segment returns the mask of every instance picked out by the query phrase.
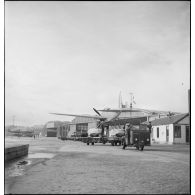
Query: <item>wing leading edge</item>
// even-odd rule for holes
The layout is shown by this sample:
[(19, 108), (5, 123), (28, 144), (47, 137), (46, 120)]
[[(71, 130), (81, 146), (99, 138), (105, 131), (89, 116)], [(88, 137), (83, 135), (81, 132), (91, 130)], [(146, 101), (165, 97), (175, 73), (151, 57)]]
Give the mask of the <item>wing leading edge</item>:
[(81, 117), (89, 118), (98, 119), (107, 119), (107, 118), (100, 116), (96, 116), (86, 115), (82, 114), (84, 115), (80, 114), (70, 114), (56, 113), (50, 113), (48, 114), (59, 115), (68, 116)]

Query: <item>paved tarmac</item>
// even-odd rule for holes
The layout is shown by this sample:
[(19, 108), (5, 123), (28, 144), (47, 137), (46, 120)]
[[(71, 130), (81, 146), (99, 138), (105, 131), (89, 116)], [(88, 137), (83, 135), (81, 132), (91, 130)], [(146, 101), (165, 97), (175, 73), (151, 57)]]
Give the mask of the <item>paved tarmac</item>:
[(10, 163), (5, 165), (5, 193), (22, 194), (71, 194), (75, 193), (80, 194), (92, 194), (96, 193), (113, 194), (167, 194), (190, 193), (190, 150), (189, 145), (153, 145), (144, 148), (144, 151), (139, 151), (134, 148), (128, 148), (124, 151), (121, 146), (111, 146), (110, 144), (102, 145), (104, 144), (87, 145), (81, 142), (67, 141), (62, 141), (56, 138), (48, 138), (44, 137), (35, 139), (31, 138), (12, 138), (6, 139), (6, 144), (17, 143), (29, 143), (29, 155), (21, 159), (18, 159)]

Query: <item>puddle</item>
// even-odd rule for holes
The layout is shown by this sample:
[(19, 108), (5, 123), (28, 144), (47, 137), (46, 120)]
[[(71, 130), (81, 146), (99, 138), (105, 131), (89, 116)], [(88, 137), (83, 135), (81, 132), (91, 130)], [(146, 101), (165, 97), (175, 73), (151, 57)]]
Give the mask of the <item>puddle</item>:
[(16, 164), (19, 165), (27, 165), (28, 163), (28, 161), (24, 160), (22, 161), (20, 161)]
[(28, 154), (27, 159), (26, 157), (19, 160), (18, 160), (8, 163), (7, 164), (5, 168), (5, 173), (6, 177), (12, 177), (21, 176), (25, 174), (26, 167), (34, 162), (31, 162), (34, 160), (28, 160), (30, 159), (43, 158), (47, 158), (49, 159), (54, 157), (56, 155), (52, 153), (31, 153), (33, 154)]
[(55, 154), (51, 153), (35, 153), (33, 154), (28, 154), (28, 158), (52, 158), (56, 155)]
[(5, 168), (6, 175), (9, 177), (13, 177), (20, 176), (24, 175), (25, 171), (25, 168), (26, 166), (31, 164), (31, 161), (29, 160), (19, 160), (21, 161), (14, 162), (10, 164), (10, 165)]

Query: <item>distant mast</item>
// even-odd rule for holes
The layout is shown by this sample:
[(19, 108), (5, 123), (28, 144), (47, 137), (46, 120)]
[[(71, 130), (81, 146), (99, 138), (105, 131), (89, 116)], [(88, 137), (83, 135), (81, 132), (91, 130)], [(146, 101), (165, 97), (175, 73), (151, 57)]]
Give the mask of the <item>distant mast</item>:
[(122, 95), (120, 90), (119, 97), (119, 109), (120, 109), (124, 108), (125, 104), (124, 106), (122, 100)]
[[(130, 103), (130, 110), (133, 110), (132, 109), (132, 105), (133, 97), (133, 93), (129, 92), (131, 93), (129, 93), (131, 98)], [(130, 118), (132, 116), (132, 112), (130, 111)]]
[(121, 105), (121, 92), (120, 90), (119, 97), (119, 110), (122, 106)]
[(132, 110), (133, 97), (133, 93), (129, 92), (131, 93), (129, 93), (131, 98), (130, 103), (130, 109)]

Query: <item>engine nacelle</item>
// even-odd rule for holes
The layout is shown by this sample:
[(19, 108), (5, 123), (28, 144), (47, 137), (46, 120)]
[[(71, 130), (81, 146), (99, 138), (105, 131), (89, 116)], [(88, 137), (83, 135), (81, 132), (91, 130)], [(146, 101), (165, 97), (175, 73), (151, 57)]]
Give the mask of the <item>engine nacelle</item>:
[(93, 129), (89, 129), (88, 132), (88, 136), (93, 137), (97, 137), (102, 133), (102, 129), (96, 128), (91, 128)]
[(114, 136), (120, 137), (124, 135), (124, 129), (111, 129), (109, 133), (109, 137)]

